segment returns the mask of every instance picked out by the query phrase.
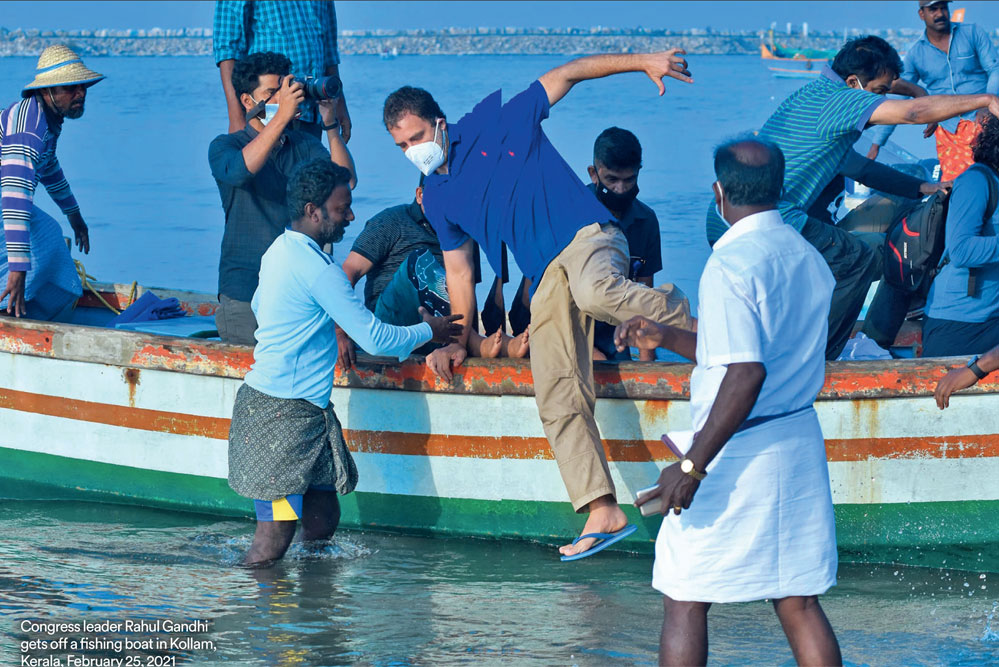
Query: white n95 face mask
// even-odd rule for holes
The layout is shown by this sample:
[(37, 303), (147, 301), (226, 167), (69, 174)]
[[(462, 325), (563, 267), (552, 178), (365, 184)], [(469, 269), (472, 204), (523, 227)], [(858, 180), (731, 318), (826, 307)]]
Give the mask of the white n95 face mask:
[(439, 118), (435, 126), (435, 132), (433, 140), (411, 146), (405, 151), (405, 155), (421, 172), (426, 177), (441, 166), (445, 161), (445, 155), (442, 146), (437, 143), (440, 124)]

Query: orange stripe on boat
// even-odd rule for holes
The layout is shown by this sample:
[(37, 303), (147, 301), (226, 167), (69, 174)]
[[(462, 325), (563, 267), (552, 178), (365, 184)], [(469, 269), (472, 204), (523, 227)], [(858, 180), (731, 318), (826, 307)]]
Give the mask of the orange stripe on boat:
[[(132, 429), (227, 440), (230, 420), (219, 418), (112, 405), (0, 388), (0, 408)], [(349, 429), (344, 432), (353, 451), (368, 453), (486, 459), (549, 460), (553, 458), (546, 440), (540, 437), (492, 436), (467, 436)], [(869, 459), (967, 458), (999, 457), (999, 434), (985, 435), (826, 439), (828, 461), (863, 461)], [(603, 441), (609, 460), (624, 462), (670, 461), (675, 459), (660, 440), (635, 440), (613, 439)]]

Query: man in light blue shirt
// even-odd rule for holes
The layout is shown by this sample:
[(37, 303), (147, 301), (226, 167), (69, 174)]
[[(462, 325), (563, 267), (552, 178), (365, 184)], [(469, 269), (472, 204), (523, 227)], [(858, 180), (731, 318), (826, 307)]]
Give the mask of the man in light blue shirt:
[(229, 439), (229, 484), (237, 493), (255, 500), (257, 524), (254, 540), (243, 564), (260, 567), (281, 558), (292, 541), (299, 518), (303, 519), (303, 541), (326, 540), (334, 534), (341, 513), (336, 495), (352, 492), (358, 475), (330, 400), (337, 352), (335, 328), (337, 324), (368, 353), (406, 358), (413, 349), (433, 340), (447, 345), (461, 332), (460, 315), (431, 317), (424, 311), (424, 323), (403, 327), (388, 325), (375, 318), (355, 293), (343, 270), (321, 248), (327, 243), (339, 242), (353, 216), (351, 209), (350, 171), (321, 158), (303, 164), (288, 180), (288, 204), (292, 227), (277, 238), (262, 258), (259, 284), (251, 302), (258, 324), (253, 366), (236, 396)]
[[(955, 23), (950, 19), (949, 2), (938, 0), (919, 0), (919, 15), (926, 25), (925, 33), (908, 48), (900, 80), (914, 84), (921, 83), (929, 95), (952, 94), (999, 94), (999, 57), (986, 31), (973, 24)], [(951, 119), (927, 125), (924, 138), (935, 134), (942, 181), (952, 181), (972, 164), (971, 145), (979, 131), (975, 110)], [(883, 126), (872, 134), (874, 144), (868, 156), (873, 159), (892, 133), (894, 126)], [(893, 92), (908, 93), (893, 86)]]

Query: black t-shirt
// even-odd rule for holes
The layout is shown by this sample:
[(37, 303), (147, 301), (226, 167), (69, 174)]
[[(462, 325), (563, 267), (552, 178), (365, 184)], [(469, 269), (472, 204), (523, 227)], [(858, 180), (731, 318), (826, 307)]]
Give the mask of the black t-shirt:
[(438, 238), (430, 224), (425, 218), (419, 205), (415, 201), (409, 204), (390, 207), (380, 212), (367, 222), (352, 246), (352, 250), (372, 262), (373, 266), (366, 275), (366, 282), (364, 290), (366, 307), (373, 311), (377, 300), (400, 266), (413, 251), (426, 248), (443, 264), (443, 257)]

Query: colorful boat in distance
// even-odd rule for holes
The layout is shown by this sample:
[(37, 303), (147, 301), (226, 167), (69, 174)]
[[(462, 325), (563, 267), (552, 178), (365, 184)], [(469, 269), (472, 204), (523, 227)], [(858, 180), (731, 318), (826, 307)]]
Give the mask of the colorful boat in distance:
[[(250, 504), (227, 488), (227, 436), (235, 393), (252, 362), (252, 349), (199, 338), (101, 327), (97, 297), (87, 294), (78, 309), (81, 325), (0, 318), (0, 495), (6, 498), (88, 499), (231, 516), (249, 516)], [(401, 363), (363, 356), (355, 370), (337, 377), (332, 397), (361, 472), (358, 490), (342, 499), (344, 527), (455, 536), (523, 539), (563, 544), (583, 522), (572, 511), (537, 415), (529, 361), (468, 359), (450, 383), (436, 379), (418, 357)], [(826, 384), (815, 406), (825, 435), (841, 552), (846, 559), (959, 567), (999, 571), (999, 380), (991, 378), (953, 399), (947, 412), (937, 410), (931, 394), (946, 365), (966, 361), (909, 359), (880, 362), (835, 362), (828, 364)], [(689, 428), (688, 398), (690, 363), (596, 363), (597, 417), (621, 502), (630, 505), (636, 491), (649, 485), (673, 458), (659, 437), (668, 430)], [(156, 290), (160, 296), (176, 296), (190, 314), (188, 331), (197, 336), (217, 305), (209, 295)], [(619, 548), (649, 553), (660, 519), (644, 519), (626, 504), (639, 531)], [(132, 297), (127, 286), (100, 285), (97, 291), (112, 305), (122, 308)]]
[(760, 49), (762, 58), (773, 75), (779, 78), (811, 78), (817, 76), (823, 68), (836, 54), (836, 50), (806, 49), (787, 49), (775, 43), (772, 29), (769, 33), (769, 45), (765, 42), (761, 42)]

